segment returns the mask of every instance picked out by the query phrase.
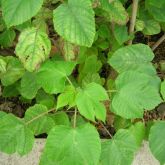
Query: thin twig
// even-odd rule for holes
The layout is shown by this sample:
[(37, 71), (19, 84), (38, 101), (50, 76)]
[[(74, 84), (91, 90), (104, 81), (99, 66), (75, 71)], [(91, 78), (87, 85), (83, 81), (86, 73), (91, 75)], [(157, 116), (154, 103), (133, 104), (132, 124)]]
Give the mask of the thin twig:
[(112, 140), (113, 137), (106, 127), (105, 128), (104, 123), (103, 125), (101, 121), (100, 123), (101, 125), (110, 137)]
[(75, 88), (75, 87), (69, 78), (66, 76), (66, 78), (69, 84), (74, 88)]
[(156, 43), (152, 46), (152, 51), (154, 51), (165, 39), (165, 33), (163, 36), (162, 34), (162, 38), (161, 36)]
[(30, 120), (25, 123), (27, 125), (31, 123), (41, 117), (49, 113), (50, 112), (55, 111), (55, 108), (49, 110), (45, 112), (44, 112)]
[[(138, 7), (138, 1), (140, 0), (133, 0), (132, 7), (132, 11), (130, 23), (129, 31), (129, 35), (131, 35), (134, 31), (136, 20), (137, 13)], [(128, 45), (131, 45), (132, 44), (132, 40), (129, 40), (128, 43)]]

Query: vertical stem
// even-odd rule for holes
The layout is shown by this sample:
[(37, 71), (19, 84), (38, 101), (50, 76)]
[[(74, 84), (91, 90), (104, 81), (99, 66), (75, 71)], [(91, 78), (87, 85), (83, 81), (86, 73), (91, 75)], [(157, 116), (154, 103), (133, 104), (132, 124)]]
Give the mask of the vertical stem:
[(74, 118), (73, 123), (73, 127), (75, 128), (76, 127), (76, 123), (77, 113), (77, 109), (75, 108)]
[[(129, 35), (131, 35), (134, 31), (136, 20), (137, 13), (138, 7), (138, 1), (140, 0), (133, 0), (132, 7), (132, 11), (130, 23), (129, 31)], [(132, 40), (131, 39), (128, 43), (128, 45), (131, 45), (132, 44)]]

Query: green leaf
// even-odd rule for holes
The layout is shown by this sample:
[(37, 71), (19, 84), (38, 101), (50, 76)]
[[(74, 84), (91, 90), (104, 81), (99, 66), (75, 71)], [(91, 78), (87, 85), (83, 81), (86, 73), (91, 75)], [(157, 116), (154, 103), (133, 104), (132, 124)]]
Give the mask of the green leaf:
[(19, 95), (20, 94), (19, 91), (20, 84), (17, 80), (17, 82), (11, 85), (7, 86), (4, 87), (3, 90), (2, 96), (5, 97), (15, 97)]
[(27, 109), (27, 111), (25, 113), (25, 117), (24, 117), (26, 124), (28, 127), (29, 128), (33, 131), (35, 135), (38, 135), (44, 133), (48, 133), (53, 126), (54, 126), (54, 122), (48, 115), (48, 110), (46, 106), (38, 104), (35, 104), (35, 105)]
[(108, 0), (100, 0), (101, 6), (104, 10), (108, 12), (109, 16), (109, 18), (111, 21), (112, 22), (116, 23), (120, 25), (125, 25), (127, 23), (128, 19), (128, 15), (125, 9), (122, 4), (119, 0), (116, 0), (111, 2)]
[(1, 5), (2, 3), (2, 14), (7, 26), (10, 27), (14, 25), (22, 24), (24, 22), (30, 19), (35, 15), (36, 15), (39, 10), (41, 7), (43, 3), (43, 0), (25, 0), (2, 0)]
[(74, 87), (70, 85), (71, 86), (66, 86), (66, 87), (63, 93), (60, 94), (57, 99), (57, 106), (56, 108), (58, 109), (67, 105), (69, 105), (69, 107), (73, 107), (75, 104), (76, 91)]
[(145, 27), (145, 22), (142, 20), (137, 19), (136, 22), (135, 27), (137, 32), (138, 31), (142, 31)]
[(0, 111), (0, 119), (3, 120), (1, 119), (7, 115), (5, 112), (1, 111)]
[(6, 71), (7, 64), (5, 60), (0, 58), (0, 74), (2, 72), (3, 73), (7, 72)]
[(114, 139), (102, 141), (102, 147), (101, 160), (101, 164), (106, 165), (131, 165), (132, 161), (133, 161), (134, 155), (137, 149), (136, 141), (135, 140), (132, 134), (127, 130), (122, 129), (118, 131), (113, 138)]
[[(53, 11), (49, 8), (45, 6), (45, 4), (43, 5), (46, 7), (42, 7), (39, 11), (35, 17), (35, 18), (39, 19), (44, 20), (52, 19), (53, 15)], [(50, 3), (49, 1), (48, 3)], [(51, 2), (52, 2), (52, 1), (51, 0)]]
[[(158, 88), (151, 83), (151, 79), (151, 77), (143, 73), (141, 73), (134, 71), (127, 71), (119, 75), (115, 82), (116, 82), (116, 87), (117, 91), (114, 96), (112, 102), (111, 107), (112, 105), (111, 111), (118, 115), (128, 119), (138, 118), (142, 118), (144, 110), (151, 110), (161, 103), (162, 101), (160, 97)], [(158, 81), (156, 80), (152, 80), (153, 81)]]
[(38, 78), (37, 76), (38, 81), (42, 87), (47, 93), (54, 94), (62, 92), (64, 90), (66, 79), (67, 81), (68, 77), (72, 72), (75, 66), (75, 64), (74, 62), (58, 61), (54, 61), (54, 62), (49, 60), (42, 65), (37, 74)]
[(95, 55), (91, 55), (86, 58), (85, 63), (81, 64), (79, 67), (79, 75), (78, 80), (80, 83), (83, 79), (84, 78), (88, 75), (90, 74), (91, 75), (98, 72), (100, 69), (102, 65), (101, 61), (97, 59), (97, 56)]
[(95, 117), (100, 120), (105, 121), (106, 115), (106, 110), (104, 104), (100, 102), (103, 101), (108, 100), (108, 96), (105, 90), (101, 85), (94, 83), (90, 83), (83, 89), (79, 89), (78, 93), (76, 97), (76, 104), (81, 115), (82, 115), (86, 118), (90, 120), (95, 121)]
[(157, 21), (153, 20), (147, 20), (146, 22), (145, 20), (143, 32), (145, 35), (153, 35), (157, 34), (161, 32), (161, 28), (159, 23)]
[(164, 11), (165, 7), (165, 1), (163, 0), (158, 0), (160, 1), (154, 0), (146, 0), (145, 3), (145, 5), (149, 12), (154, 18), (156, 20), (160, 22), (165, 22), (165, 9)]
[(161, 90), (160, 91), (163, 98), (165, 101), (165, 82), (164, 80), (161, 84)]
[(63, 45), (64, 43), (63, 50), (63, 54), (66, 61), (71, 61), (75, 59), (76, 57), (76, 49), (79, 49), (77, 48), (76, 47), (75, 45), (70, 43), (71, 42), (64, 41)]
[[(37, 18), (32, 21), (32, 25), (37, 28), (41, 31), (48, 34), (49, 33), (48, 30), (48, 26), (46, 22), (43, 18)], [(38, 26), (39, 25), (41, 26)]]
[(161, 29), (160, 25), (157, 21), (153, 19), (152, 15), (150, 15), (150, 14), (147, 10), (144, 5), (140, 5), (139, 7), (138, 16), (140, 20), (136, 21), (140, 23), (142, 27), (141, 31), (143, 31), (143, 34), (148, 35), (152, 35), (160, 33)]
[(116, 131), (118, 131), (120, 129), (125, 129), (132, 125), (131, 120), (130, 119), (126, 119), (119, 116), (115, 115), (114, 122), (113, 124)]
[(118, 43), (121, 45), (129, 39), (128, 32), (127, 33), (127, 28), (128, 27), (124, 26), (115, 25), (114, 31), (114, 35)]
[(53, 20), (55, 29), (59, 35), (60, 35), (66, 40), (72, 43), (83, 46), (88, 46), (89, 48), (92, 44), (94, 40), (95, 34), (95, 25), (94, 12), (92, 8), (92, 5), (90, 0), (78, 0), (80, 1), (74, 0), (68, 0), (68, 3), (61, 4), (59, 7), (54, 10), (53, 15)]
[(39, 91), (40, 85), (38, 83), (36, 73), (30, 72), (25, 72), (25, 73), (22, 78), (21, 81), (21, 90), (20, 88), (21, 94), (22, 96), (27, 99), (32, 99), (36, 96), (38, 89)]
[[(84, 117), (78, 114), (77, 113), (76, 120), (76, 126), (80, 126), (86, 124), (88, 122), (87, 119), (86, 121)], [(74, 125), (74, 121), (75, 123), (74, 118), (74, 114), (71, 119), (71, 125)]]
[(101, 24), (98, 30), (98, 33), (99, 37), (100, 37), (104, 39), (108, 39), (109, 41), (110, 37), (110, 30), (107, 24)]
[(51, 44), (49, 39), (48, 38), (47, 34), (35, 28), (29, 28), (25, 30), (24, 30), (19, 37), (19, 39), (18, 43), (16, 47), (16, 54), (24, 65), (24, 66), (27, 70), (31, 72), (37, 69), (42, 62), (46, 60), (49, 56), (49, 55), (51, 48)]
[(155, 69), (151, 63), (154, 57), (154, 55), (152, 51), (149, 47), (149, 46), (142, 44), (138, 44), (134, 45), (123, 47), (117, 50), (109, 60), (109, 64), (117, 71), (120, 73), (126, 71), (133, 70), (137, 70), (144, 73), (151, 74), (151, 75), (156, 74), (156, 73)]
[(80, 64), (84, 63), (88, 57), (89, 56), (94, 56), (92, 55), (97, 56), (98, 56), (98, 49), (95, 47), (89, 47), (91, 48), (84, 47), (80, 47), (79, 53), (77, 59), (77, 63)]
[(10, 114), (8, 116), (7, 114), (1, 118), (0, 123), (0, 142), (1, 140), (0, 146), (0, 150), (8, 154), (11, 154), (16, 152), (20, 154), (21, 156), (26, 154), (30, 152), (32, 149), (34, 141), (34, 137), (32, 132), (26, 126), (21, 120)]
[(69, 126), (70, 124), (69, 118), (67, 114), (64, 112), (58, 112), (54, 114), (49, 114), (49, 115), (54, 121), (56, 126), (57, 125), (64, 125)]
[(165, 121), (159, 121), (161, 122), (156, 122), (151, 128), (149, 136), (149, 144), (151, 151), (155, 157), (159, 160), (162, 165), (165, 163), (165, 139), (164, 141), (165, 137)]
[(36, 102), (39, 104), (45, 105), (48, 109), (50, 109), (54, 107), (55, 105), (55, 97), (52, 95), (46, 93), (42, 90), (39, 90), (36, 96)]
[(138, 122), (136, 123), (129, 128), (130, 131), (133, 135), (136, 140), (137, 146), (140, 147), (142, 143), (143, 139), (144, 139), (146, 134), (145, 135), (146, 132), (144, 123), (140, 122)]
[(10, 56), (8, 56), (6, 60), (7, 65), (6, 68), (6, 72), (5, 72), (1, 74), (0, 75), (1, 81), (4, 86), (6, 86), (10, 85), (14, 83), (22, 77), (24, 73), (24, 69), (21, 63), (17, 58)]
[(83, 76), (82, 82), (82, 86), (85, 86), (90, 83), (94, 82), (98, 84), (103, 85), (105, 81), (104, 82), (105, 79), (100, 77), (99, 73), (88, 73), (84, 78)]
[(29, 20), (25, 22), (16, 26), (15, 25), (15, 29), (19, 31), (20, 32), (21, 32), (28, 28), (32, 28), (33, 27), (32, 24), (31, 20)]
[(93, 126), (89, 124), (85, 124), (85, 125), (75, 128), (70, 127), (66, 126), (55, 126), (51, 131), (48, 136), (46, 144), (45, 149), (41, 158), (41, 160), (40, 165), (46, 165), (44, 164), (50, 165), (54, 164), (63, 165), (75, 165), (73, 164), (80, 165), (94, 165), (98, 164), (101, 151), (101, 146), (99, 136), (97, 131)]
[(14, 30), (11, 30), (9, 29), (5, 31), (1, 34), (0, 35), (0, 45), (4, 47), (8, 47), (12, 46), (14, 40), (16, 35)]

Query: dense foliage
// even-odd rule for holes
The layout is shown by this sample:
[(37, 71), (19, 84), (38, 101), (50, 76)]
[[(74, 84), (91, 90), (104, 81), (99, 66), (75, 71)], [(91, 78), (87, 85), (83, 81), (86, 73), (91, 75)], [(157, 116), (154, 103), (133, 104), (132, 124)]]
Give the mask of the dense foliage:
[[(137, 14), (133, 7), (135, 1), (121, 0), (0, 0), (0, 8), (1, 12), (0, 23), (0, 42), (1, 48), (0, 62), (1, 96), (2, 100), (17, 97), (21, 103), (30, 105), (26, 110), (22, 118), (11, 113), (7, 113), (2, 110), (0, 112), (0, 151), (11, 154), (16, 152), (22, 156), (27, 154), (32, 150), (35, 137), (44, 134), (48, 135), (45, 147), (39, 165), (131, 165), (134, 156), (141, 145), (143, 140), (148, 140), (151, 151), (155, 158), (159, 160), (161, 165), (165, 164), (165, 121), (156, 120), (152, 121), (144, 121), (143, 117), (145, 112), (152, 111), (165, 100), (165, 82), (158, 77), (156, 69), (152, 62), (154, 58), (154, 53), (148, 45), (137, 42), (133, 44), (127, 44), (135, 38), (138, 31), (144, 35), (154, 35), (159, 33), (165, 29), (165, 0), (139, 0), (138, 9)], [(136, 14), (135, 31), (128, 33), (129, 24), (132, 14)], [(108, 133), (109, 137), (102, 141), (98, 132), (100, 126)], [(115, 128), (115, 134), (108, 130), (107, 126)], [(5, 50), (11, 50), (12, 54)]]

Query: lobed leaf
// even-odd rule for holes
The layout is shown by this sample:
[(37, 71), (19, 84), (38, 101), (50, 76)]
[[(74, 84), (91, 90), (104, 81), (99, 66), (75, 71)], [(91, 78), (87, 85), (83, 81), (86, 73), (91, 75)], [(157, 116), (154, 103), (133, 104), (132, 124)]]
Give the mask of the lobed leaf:
[(59, 93), (63, 91), (65, 86), (65, 83), (68, 77), (72, 72), (75, 66), (75, 64), (74, 62), (58, 61), (53, 61), (55, 62), (48, 60), (50, 61), (47, 61), (42, 65), (37, 74), (37, 77), (38, 81), (43, 89), (48, 93), (53, 94)]
[(46, 106), (38, 104), (35, 104), (35, 105), (27, 109), (27, 111), (25, 113), (25, 118), (24, 116), (25, 121), (27, 124), (28, 128), (29, 128), (33, 131), (35, 135), (38, 135), (44, 133), (48, 133), (53, 126), (54, 126), (54, 122), (48, 115), (48, 110)]
[(11, 154), (16, 152), (20, 154), (21, 156), (26, 154), (30, 152), (33, 146), (34, 141), (34, 137), (32, 131), (26, 127), (26, 125), (21, 120), (10, 114), (6, 115), (8, 114), (2, 116), (2, 114), (1, 113), (0, 128), (0, 150), (8, 154)]
[(120, 129), (115, 135), (113, 138), (114, 139), (102, 141), (102, 148), (101, 159), (101, 163), (104, 165), (124, 165), (131, 165), (132, 161), (133, 161), (134, 155), (137, 149), (138, 148), (135, 140), (133, 136), (128, 130)]
[(76, 91), (74, 87), (72, 86), (66, 86), (66, 87), (63, 93), (60, 94), (57, 99), (57, 109), (58, 109), (67, 105), (69, 105), (69, 107), (73, 107), (75, 105)]
[(165, 121), (158, 121), (160, 122), (156, 122), (151, 128), (149, 136), (149, 144), (151, 151), (155, 157), (159, 160), (162, 165), (165, 163), (165, 139), (164, 141), (165, 137)]
[(80, 165), (85, 165), (83, 164), (89, 165), (98, 164), (101, 150), (101, 146), (99, 137), (98, 133), (95, 128), (91, 125), (89, 124), (85, 124), (85, 125), (75, 128), (74, 128), (67, 126), (56, 126), (53, 128), (49, 134), (44, 151), (41, 157), (41, 160), (40, 165), (46, 165), (44, 164), (50, 165), (54, 164), (63, 165), (73, 164)]
[(151, 83), (151, 77), (143, 73), (141, 73), (134, 71), (128, 71), (121, 74), (120, 74), (116, 80), (116, 87), (117, 91), (113, 98), (111, 106), (111, 111), (118, 115), (128, 119), (137, 118), (142, 118), (144, 110), (151, 110), (163, 101), (161, 100), (159, 93), (158, 88), (152, 84)]
[(106, 110), (104, 104), (100, 102), (103, 101), (108, 100), (108, 96), (105, 90), (101, 85), (95, 83), (91, 83), (87, 85), (86, 86), (84, 89), (79, 89), (78, 93), (76, 97), (76, 104), (81, 115), (82, 115), (86, 118), (90, 120), (95, 121), (95, 117), (100, 120), (105, 121), (106, 115)]

